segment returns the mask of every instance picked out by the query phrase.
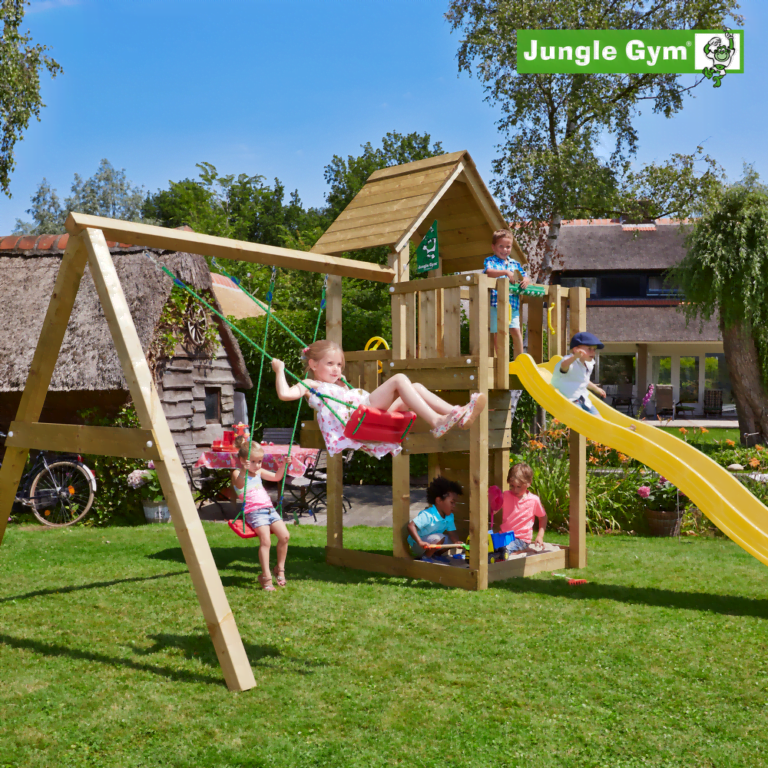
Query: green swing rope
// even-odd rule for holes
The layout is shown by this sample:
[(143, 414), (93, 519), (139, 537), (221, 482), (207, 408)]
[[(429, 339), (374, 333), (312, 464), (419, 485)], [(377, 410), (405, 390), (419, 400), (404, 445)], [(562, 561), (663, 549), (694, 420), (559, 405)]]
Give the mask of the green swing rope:
[[(295, 435), (298, 424), (302, 403), (301, 398), (298, 405), (293, 427), (291, 441), (286, 459), (286, 469), (283, 476), (280, 494), (280, 513), (282, 517), (284, 492), (287, 475), (287, 468), (290, 463), (290, 459)], [(325, 307), (328, 276), (326, 275), (323, 285), (321, 300), (316, 323), (313, 339), (313, 344), (317, 338), (322, 311)], [(297, 514), (293, 512), (293, 516), (296, 523), (298, 523)]]
[[(174, 284), (186, 291), (200, 302), (214, 315), (219, 318), (233, 331), (243, 338), (249, 344), (262, 353), (270, 361), (276, 359), (270, 355), (259, 345), (233, 324), (190, 287), (177, 277), (167, 268), (148, 253), (144, 253), (155, 265), (159, 269), (172, 279)], [(349, 403), (329, 395), (323, 394), (307, 384), (300, 378), (285, 368), (285, 373), (290, 376), (312, 393), (323, 400), (331, 413), (346, 427), (345, 422), (325, 400), (331, 400), (349, 408)]]
[[(258, 385), (256, 391), (251, 424), (251, 429), (249, 435), (249, 442), (248, 459), (249, 467), (253, 443), (253, 437), (260, 393), (264, 364), (264, 359), (267, 343), (273, 297), (276, 279), (276, 267), (272, 267), (271, 279), (267, 297), (269, 302), (266, 313), (266, 319), (262, 355), (260, 364)], [(245, 513), (247, 494), (248, 473), (246, 470), (243, 491), (243, 499), (241, 511), (235, 518), (235, 523), (242, 515), (243, 523), (243, 530), (245, 530)]]
[[(243, 293), (263, 310), (268, 311), (267, 306), (242, 286), (241, 280), (228, 272), (220, 265), (214, 256), (212, 260), (213, 265), (226, 277), (230, 279)], [(285, 324), (276, 315), (273, 320), (279, 325), (296, 341), (300, 344), (303, 350), (308, 345)], [(323, 287), (323, 303), (327, 286), (327, 275)], [(345, 385), (351, 389), (352, 385), (342, 376), (341, 378)], [(317, 340), (318, 329), (316, 328), (312, 343)], [(320, 311), (325, 306), (321, 301)]]

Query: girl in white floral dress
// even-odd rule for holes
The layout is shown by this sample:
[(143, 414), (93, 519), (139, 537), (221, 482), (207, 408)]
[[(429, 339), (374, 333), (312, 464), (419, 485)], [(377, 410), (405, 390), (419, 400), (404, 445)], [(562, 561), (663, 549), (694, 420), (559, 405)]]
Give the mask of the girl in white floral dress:
[[(315, 378), (305, 380), (305, 384), (288, 385), (282, 360), (273, 359), (272, 367), (276, 374), (276, 387), (279, 400), (292, 401), (307, 395), (309, 405), (318, 412), (318, 422), (330, 456), (348, 449), (361, 450), (379, 459), (388, 454), (397, 455), (402, 449), (401, 443), (361, 442), (344, 436), (345, 425), (356, 408), (363, 405), (386, 411), (413, 411), (430, 425), (432, 435), (440, 437), (453, 427), (468, 428), (485, 406), (485, 394), (474, 393), (469, 403), (463, 406), (452, 406), (418, 383), (412, 383), (405, 374), (397, 373), (371, 393), (361, 389), (349, 389), (340, 383), (345, 362), (343, 350), (334, 342), (320, 340), (304, 349), (302, 355), (307, 369)], [(320, 394), (346, 402), (346, 406), (331, 399), (330, 406), (340, 419), (330, 409)]]

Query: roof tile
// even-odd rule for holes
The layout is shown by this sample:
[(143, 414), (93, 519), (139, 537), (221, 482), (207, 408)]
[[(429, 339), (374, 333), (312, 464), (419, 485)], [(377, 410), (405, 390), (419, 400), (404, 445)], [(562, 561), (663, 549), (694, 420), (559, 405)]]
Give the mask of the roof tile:
[(53, 247), (54, 248), (64, 250), (67, 246), (69, 237), (68, 233), (60, 236)]
[(31, 250), (35, 248), (35, 244), (37, 240), (37, 235), (29, 235), (21, 238), (18, 243), (17, 248), (21, 250)]
[(21, 238), (16, 236), (8, 236), (0, 240), (0, 250), (9, 250), (14, 249), (16, 244)]
[(38, 239), (37, 248), (39, 250), (47, 250), (51, 248), (57, 237), (56, 235), (43, 235)]

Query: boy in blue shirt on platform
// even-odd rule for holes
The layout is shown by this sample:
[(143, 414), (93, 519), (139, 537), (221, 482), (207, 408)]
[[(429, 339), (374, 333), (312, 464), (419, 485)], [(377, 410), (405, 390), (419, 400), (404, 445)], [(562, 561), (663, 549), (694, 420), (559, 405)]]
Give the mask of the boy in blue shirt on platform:
[(427, 499), (431, 506), (421, 511), (407, 526), (409, 532), (408, 541), (412, 553), (415, 558), (421, 558), (425, 553), (428, 544), (460, 543), (460, 539), (456, 533), (454, 514), (457, 496), (463, 493), (461, 485), (439, 475), (429, 485), (427, 489)]
[[(492, 237), (492, 247), (493, 255), (485, 258), (484, 263), (484, 272), (487, 276), (496, 278), (508, 276), (510, 285), (519, 282), (521, 291), (525, 289), (530, 283), (522, 264), (511, 256), (514, 245), (514, 240), (511, 230), (496, 230)], [(519, 305), (519, 294), (510, 291), (509, 297), (510, 307), (510, 321), (509, 326), (513, 344), (513, 359), (523, 352), (523, 340), (520, 328)], [(493, 335), (495, 352), (498, 356), (497, 325), (497, 291), (492, 289), (490, 300), (490, 331)]]

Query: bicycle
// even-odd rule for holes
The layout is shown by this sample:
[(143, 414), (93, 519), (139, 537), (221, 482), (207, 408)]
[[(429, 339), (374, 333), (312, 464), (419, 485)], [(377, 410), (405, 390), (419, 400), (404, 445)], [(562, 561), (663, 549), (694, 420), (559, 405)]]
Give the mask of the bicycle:
[[(81, 456), (74, 454), (62, 454), (50, 463), (44, 451), (39, 451), (33, 460), (30, 468), (23, 475), (14, 501), (30, 508), (39, 522), (50, 527), (64, 527), (69, 526), (85, 518), (91, 508), (97, 489), (95, 475), (83, 462)], [(6, 434), (0, 431), (0, 438), (6, 438)]]

